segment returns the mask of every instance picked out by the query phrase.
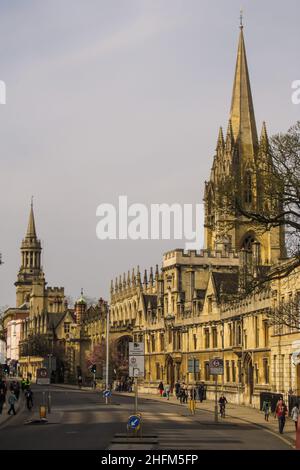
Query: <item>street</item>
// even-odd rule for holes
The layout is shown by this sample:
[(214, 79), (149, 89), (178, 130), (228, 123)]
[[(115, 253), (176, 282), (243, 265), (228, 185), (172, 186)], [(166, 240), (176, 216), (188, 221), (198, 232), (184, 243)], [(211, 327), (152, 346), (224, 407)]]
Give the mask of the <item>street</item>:
[[(134, 396), (113, 395), (113, 404), (105, 405), (104, 400), (99, 392), (71, 389), (65, 389), (53, 386), (49, 387), (33, 386), (34, 396), (34, 411), (29, 411), (22, 407), (18, 414), (0, 427), (0, 449), (28, 449), (103, 450), (107, 448), (116, 433), (125, 433), (128, 418), (134, 411)], [(226, 419), (218, 423), (214, 423), (212, 414), (204, 410), (198, 410), (195, 416), (191, 416), (187, 407), (156, 400), (143, 398), (139, 400), (139, 410), (142, 414), (144, 434), (150, 433), (158, 435), (158, 449), (237, 450), (291, 450), (291, 446), (277, 435), (254, 425), (238, 421), (233, 423)], [(52, 411), (47, 417), (50, 421), (46, 424), (23, 424), (32, 417), (38, 417), (38, 406), (42, 401), (43, 393), (46, 389), (51, 391)]]

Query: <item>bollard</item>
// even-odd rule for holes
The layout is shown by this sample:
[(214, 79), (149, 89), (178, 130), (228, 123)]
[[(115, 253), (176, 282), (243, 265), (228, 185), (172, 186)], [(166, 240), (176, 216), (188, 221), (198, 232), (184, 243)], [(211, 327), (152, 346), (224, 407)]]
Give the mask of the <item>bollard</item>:
[(40, 415), (40, 419), (45, 419), (46, 417), (46, 406), (42, 405), (40, 405), (40, 410), (39, 408)]
[(299, 415), (298, 419), (296, 435), (296, 449), (299, 450), (300, 450), (300, 417)]
[(191, 413), (191, 414), (195, 414), (196, 404), (195, 400), (190, 400), (189, 402), (189, 406)]

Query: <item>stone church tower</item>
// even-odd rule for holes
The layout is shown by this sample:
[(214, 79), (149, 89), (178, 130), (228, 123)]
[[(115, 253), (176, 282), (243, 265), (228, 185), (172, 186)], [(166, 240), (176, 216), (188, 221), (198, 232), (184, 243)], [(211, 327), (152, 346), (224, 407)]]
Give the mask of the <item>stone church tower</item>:
[(230, 215), (225, 209), (226, 202), (224, 198), (223, 208), (218, 192), (221, 183), (228, 178), (233, 178), (235, 187), (238, 188), (238, 199), (246, 210), (256, 212), (266, 208), (269, 203), (263, 195), (264, 182), (268, 169), (272, 168), (272, 160), (269, 150), (269, 142), (265, 123), (263, 123), (260, 140), (258, 139), (244, 39), (243, 27), (241, 23), (236, 67), (232, 97), (230, 116), (226, 135), (224, 140), (222, 128), (220, 128), (215, 155), (211, 172), (210, 181), (206, 182), (204, 199), (205, 205), (205, 248), (209, 250), (232, 251), (240, 252), (243, 248), (248, 252), (256, 255), (258, 263), (262, 265), (270, 265), (285, 256), (284, 241), (284, 233), (282, 228), (273, 228), (269, 231), (258, 230), (258, 225), (236, 211), (231, 211)]
[(37, 238), (34, 215), (32, 202), (31, 205), (27, 230), (25, 237), (22, 242), (21, 247), (21, 266), (15, 283), (16, 289), (16, 306), (19, 307), (25, 302), (29, 301), (33, 286), (33, 284), (40, 284), (43, 292), (45, 288), (45, 278), (41, 266), (41, 253), (42, 249), (40, 240)]

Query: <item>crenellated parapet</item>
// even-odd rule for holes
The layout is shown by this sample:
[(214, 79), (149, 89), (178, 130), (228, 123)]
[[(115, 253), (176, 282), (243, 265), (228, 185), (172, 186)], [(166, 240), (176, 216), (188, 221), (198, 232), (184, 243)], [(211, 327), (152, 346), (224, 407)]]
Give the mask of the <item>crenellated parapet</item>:
[(214, 250), (202, 250), (198, 251), (192, 250), (186, 251), (182, 249), (177, 249), (168, 252), (164, 254), (163, 259), (163, 268), (171, 266), (175, 264), (186, 265), (220, 265), (224, 266), (229, 265), (239, 266), (239, 254), (234, 251), (227, 251), (229, 252)]

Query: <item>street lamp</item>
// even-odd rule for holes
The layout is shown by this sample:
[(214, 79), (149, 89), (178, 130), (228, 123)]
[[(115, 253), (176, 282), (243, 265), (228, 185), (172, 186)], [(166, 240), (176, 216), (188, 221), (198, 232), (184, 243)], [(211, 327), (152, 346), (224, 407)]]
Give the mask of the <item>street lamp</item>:
[[(108, 302), (106, 305), (106, 390), (108, 390), (109, 382), (109, 330), (110, 324), (109, 326), (110, 318), (110, 308)], [(106, 398), (106, 404), (108, 404), (108, 398), (106, 395), (105, 400)]]

